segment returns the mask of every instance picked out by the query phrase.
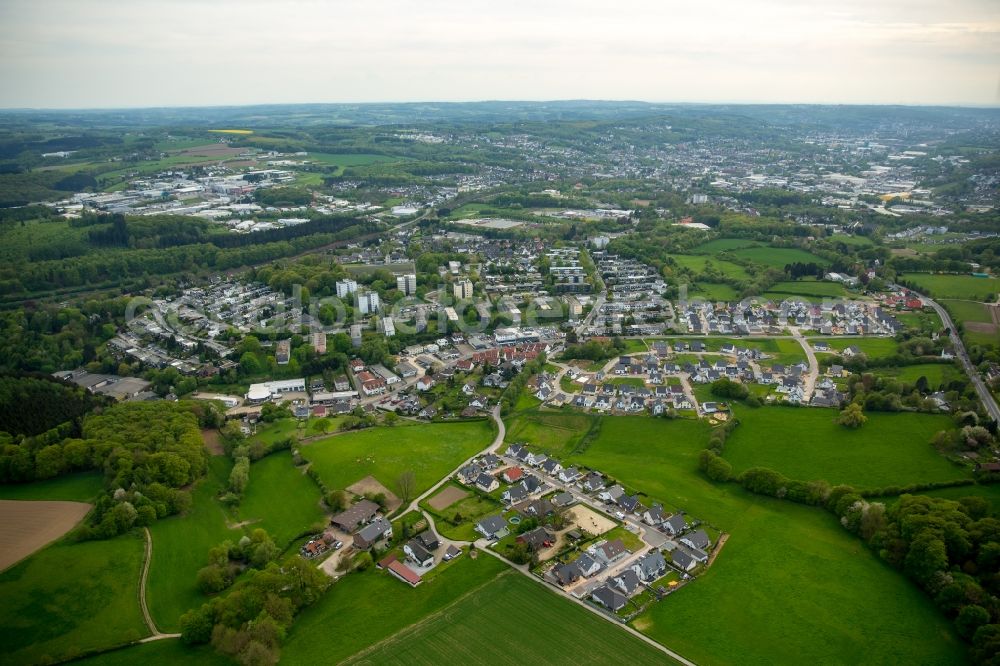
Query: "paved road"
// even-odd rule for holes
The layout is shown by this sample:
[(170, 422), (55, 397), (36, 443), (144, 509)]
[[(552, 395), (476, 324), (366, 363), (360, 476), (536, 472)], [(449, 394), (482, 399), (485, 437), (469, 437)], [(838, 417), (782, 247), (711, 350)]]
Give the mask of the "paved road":
[(813, 396), (819, 372), (819, 367), (816, 355), (812, 347), (802, 334), (798, 327), (792, 327), (790, 330), (794, 339), (799, 343), (807, 357), (809, 366), (808, 372), (804, 379), (804, 394), (803, 403), (809, 404)]
[(927, 305), (931, 306), (935, 310), (950, 333), (950, 338), (956, 353), (971, 382), (975, 388), (987, 412), (994, 421), (1000, 422), (1000, 408), (996, 401), (969, 357), (964, 345), (948, 312), (940, 305), (927, 296), (914, 292)]

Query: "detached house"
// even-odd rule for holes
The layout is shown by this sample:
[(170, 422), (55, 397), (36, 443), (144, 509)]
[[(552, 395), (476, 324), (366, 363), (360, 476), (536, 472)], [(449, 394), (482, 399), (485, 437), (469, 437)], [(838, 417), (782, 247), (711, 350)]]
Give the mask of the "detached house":
[(384, 518), (380, 516), (373, 521), (358, 532), (354, 537), (353, 544), (356, 549), (361, 550), (368, 550), (376, 544), (392, 537), (392, 528), (391, 523)]
[(509, 530), (506, 519), (499, 515), (495, 515), (486, 518), (477, 523), (475, 529), (487, 539), (492, 541), (501, 539), (509, 534)]
[(665, 560), (660, 552), (656, 551), (652, 551), (638, 560), (632, 565), (632, 571), (644, 582), (649, 583), (665, 575), (667, 570), (667, 566)]

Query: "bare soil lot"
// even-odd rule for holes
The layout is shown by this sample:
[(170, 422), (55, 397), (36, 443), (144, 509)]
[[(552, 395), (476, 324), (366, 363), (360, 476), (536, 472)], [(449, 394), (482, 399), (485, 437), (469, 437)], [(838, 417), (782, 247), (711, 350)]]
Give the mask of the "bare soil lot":
[(92, 506), (86, 503), (62, 501), (32, 501), (0, 500), (0, 571), (5, 569), (65, 534), (84, 518)]
[(429, 500), (427, 504), (437, 511), (441, 511), (469, 496), (469, 492), (453, 486), (448, 486)]
[(383, 493), (386, 499), (386, 507), (387, 513), (391, 513), (397, 509), (401, 504), (401, 500), (373, 476), (368, 476), (346, 488), (347, 491), (359, 496), (362, 496), (368, 493), (376, 494)]
[(202, 429), (201, 434), (207, 451), (212, 455), (224, 455), (225, 453), (223, 446), (220, 440), (219, 431), (216, 429)]
[(616, 527), (616, 523), (609, 518), (602, 515), (583, 505), (576, 505), (567, 511), (567, 515), (572, 520), (576, 527), (594, 536), (598, 536)]

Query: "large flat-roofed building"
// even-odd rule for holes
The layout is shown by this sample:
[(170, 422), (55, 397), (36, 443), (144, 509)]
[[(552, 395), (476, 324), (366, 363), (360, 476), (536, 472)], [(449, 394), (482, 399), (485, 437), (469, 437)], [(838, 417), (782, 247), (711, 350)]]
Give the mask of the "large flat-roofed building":
[(303, 392), (307, 389), (304, 377), (298, 379), (274, 381), (254, 384), (251, 384), (245, 398), (252, 403), (258, 403), (265, 402), (286, 393), (299, 392)]

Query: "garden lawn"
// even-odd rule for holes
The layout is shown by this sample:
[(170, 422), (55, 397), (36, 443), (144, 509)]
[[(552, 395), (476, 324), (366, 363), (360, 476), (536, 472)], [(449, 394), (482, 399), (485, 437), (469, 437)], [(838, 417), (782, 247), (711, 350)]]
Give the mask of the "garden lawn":
[(61, 661), (93, 650), (109, 648), (139, 639), (149, 633), (143, 621), (138, 598), (138, 588), (144, 551), (142, 533), (136, 530), (113, 539), (76, 542), (63, 541), (42, 550), (0, 574), (0, 644), (2, 648), (1, 663), (22, 664)]
[(54, 500), (90, 502), (101, 493), (104, 487), (103, 478), (99, 472), (85, 472), (61, 476), (51, 479), (29, 483), (0, 485), (0, 499), (9, 500)]
[(226, 540), (236, 541), (245, 533), (241, 530), (227, 528), (228, 518), (221, 504), (215, 499), (218, 493), (226, 487), (231, 462), (223, 456), (211, 457), (208, 476), (197, 483), (192, 492), (192, 506), (187, 514), (158, 520), (150, 528), (153, 543), (152, 556), (147, 584), (147, 605), (159, 631), (172, 632), (179, 630), (179, 618), (184, 612), (205, 602), (207, 598), (196, 588), (196, 577), (198, 570), (207, 565), (208, 549)]
[(900, 275), (899, 279), (916, 286), (918, 290), (929, 294), (934, 297), (946, 299), (966, 299), (976, 301), (985, 301), (1000, 292), (1000, 278), (981, 278), (968, 275), (934, 274), (926, 273), (908, 273)]
[(301, 455), (309, 461), (329, 489), (343, 489), (371, 474), (393, 492), (400, 495), (397, 481), (404, 472), (413, 471), (415, 478), (414, 496), (421, 494), (450, 472), (463, 461), (489, 445), (494, 436), (492, 421), (481, 420), (449, 423), (441, 423), (372, 428), (325, 438), (300, 447)]
[(288, 418), (275, 421), (271, 423), (265, 423), (260, 426), (257, 431), (249, 440), (258, 440), (267, 445), (272, 446), (279, 441), (289, 438), (298, 439), (298, 420), (293, 418)]
[(519, 649), (531, 655), (529, 662), (539, 664), (673, 664), (667, 656), (617, 627), (558, 595), (551, 589), (510, 570), (472, 595), (464, 596), (451, 605), (415, 626), (405, 629), (347, 660), (348, 664), (397, 664), (401, 665), (455, 663), (488, 665), (512, 662), (511, 641), (515, 641)]
[(732, 254), (749, 260), (755, 263), (782, 269), (788, 264), (797, 262), (804, 263), (814, 263), (824, 267), (830, 263), (822, 258), (804, 250), (792, 248), (753, 247), (734, 250)]
[(740, 424), (727, 440), (724, 456), (738, 472), (756, 466), (772, 468), (790, 478), (806, 481), (824, 479), (833, 484), (851, 484), (861, 489), (968, 478), (968, 472), (945, 459), (929, 443), (935, 432), (954, 427), (948, 416), (911, 413), (867, 413), (868, 422), (856, 430), (835, 424), (838, 410), (812, 408), (766, 407), (757, 409), (738, 409)]
[(252, 463), (249, 476), (249, 483), (237, 511), (239, 521), (248, 521), (246, 529), (264, 528), (279, 547), (284, 548), (295, 538), (308, 530), (321, 531), (325, 525), (325, 515), (320, 506), (321, 494), (319, 488), (313, 480), (294, 467), (290, 451), (280, 451)]

